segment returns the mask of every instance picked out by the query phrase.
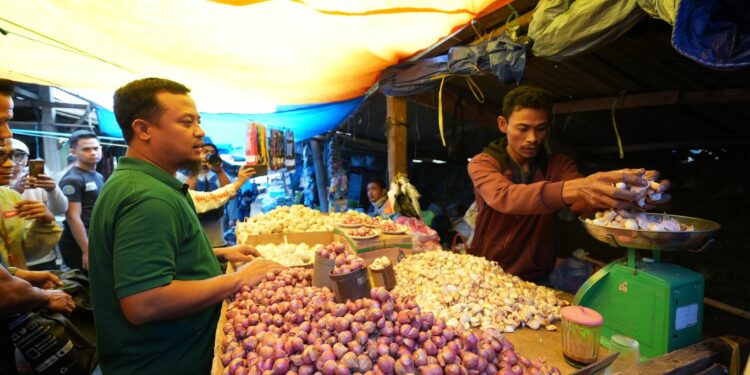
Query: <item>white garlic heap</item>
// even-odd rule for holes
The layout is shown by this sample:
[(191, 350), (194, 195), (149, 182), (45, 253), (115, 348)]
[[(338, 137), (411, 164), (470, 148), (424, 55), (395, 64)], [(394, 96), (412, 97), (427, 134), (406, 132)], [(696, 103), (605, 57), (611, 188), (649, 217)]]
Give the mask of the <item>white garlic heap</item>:
[(557, 329), (552, 323), (560, 318), (560, 309), (568, 303), (557, 298), (555, 290), (539, 286), (504, 272), (498, 264), (480, 257), (443, 251), (432, 251), (408, 256), (395, 266), (397, 281), (397, 285), (393, 292), (398, 295), (413, 296), (420, 307), (446, 320), (447, 325), (460, 329), (481, 328), (496, 328), (505, 332), (512, 332), (516, 329), (524, 326), (536, 329), (543, 327), (549, 330)]
[(320, 245), (312, 247), (304, 243), (298, 244), (263, 244), (255, 246), (262, 257), (277, 262), (286, 267), (301, 266), (313, 263), (315, 251)]
[(594, 219), (586, 219), (586, 222), (596, 225), (617, 228), (633, 230), (642, 230), (666, 232), (694, 231), (694, 226), (683, 224), (668, 216), (664, 215), (649, 215), (643, 212), (624, 210), (609, 209), (596, 213)]
[(329, 231), (333, 230), (333, 219), (316, 210), (311, 209), (301, 205), (294, 205), (292, 206), (281, 206), (265, 214), (261, 214), (248, 218), (241, 222), (237, 222), (236, 234), (239, 242), (244, 243), (248, 236), (255, 235), (276, 233)]
[(374, 270), (383, 270), (387, 267), (391, 265), (390, 259), (386, 256), (382, 256), (375, 259), (368, 267), (369, 269)]

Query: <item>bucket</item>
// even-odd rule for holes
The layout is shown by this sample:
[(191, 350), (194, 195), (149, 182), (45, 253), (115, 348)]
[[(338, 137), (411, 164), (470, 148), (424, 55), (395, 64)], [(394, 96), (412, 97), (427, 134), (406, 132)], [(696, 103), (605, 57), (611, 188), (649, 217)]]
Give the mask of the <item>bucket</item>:
[(313, 287), (325, 287), (329, 289), (329, 290), (333, 290), (333, 284), (330, 275), (330, 273), (333, 269), (335, 265), (335, 260), (324, 258), (316, 254), (313, 269)]
[(370, 298), (371, 285), (367, 273), (368, 272), (366, 268), (355, 271), (341, 275), (330, 275), (330, 279), (333, 284), (333, 289), (335, 296), (335, 301), (339, 303), (343, 303), (349, 300), (353, 301), (362, 298)]
[(396, 285), (396, 277), (394, 269), (392, 264), (387, 266), (380, 270), (371, 269), (369, 270), (370, 282), (373, 288), (378, 287), (384, 287), (390, 292)]

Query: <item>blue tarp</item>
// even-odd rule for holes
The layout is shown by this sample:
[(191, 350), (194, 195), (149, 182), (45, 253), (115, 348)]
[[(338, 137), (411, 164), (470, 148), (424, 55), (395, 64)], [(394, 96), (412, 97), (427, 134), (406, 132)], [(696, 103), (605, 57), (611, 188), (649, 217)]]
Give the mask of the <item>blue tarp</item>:
[[(289, 129), (294, 132), (295, 141), (301, 141), (316, 135), (322, 134), (333, 130), (355, 110), (362, 103), (364, 96), (346, 101), (320, 104), (279, 106), (276, 112), (267, 114), (231, 114), (201, 113), (201, 120), (202, 126), (208, 136), (218, 145), (231, 145), (233, 149), (239, 148), (244, 149), (245, 143), (245, 134), (248, 123), (252, 121), (260, 122), (270, 128)], [(106, 135), (121, 138), (122, 134), (113, 112), (102, 108), (96, 108), (101, 132)]]
[(730, 69), (750, 66), (750, 3), (746, 0), (695, 0), (693, 1), (681, 1), (678, 8), (672, 36), (672, 44), (677, 51), (703, 65), (714, 68), (725, 68)]

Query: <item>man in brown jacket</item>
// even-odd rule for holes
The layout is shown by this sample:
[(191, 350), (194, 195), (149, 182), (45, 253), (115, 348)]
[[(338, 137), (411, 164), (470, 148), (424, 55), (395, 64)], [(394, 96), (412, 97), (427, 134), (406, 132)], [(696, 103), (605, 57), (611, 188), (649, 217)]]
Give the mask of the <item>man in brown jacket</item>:
[[(647, 185), (645, 177), (658, 178), (658, 172), (641, 169), (627, 169), (597, 173), (584, 177), (578, 170), (573, 160), (564, 155), (549, 155), (543, 150), (550, 126), (549, 121), (553, 102), (550, 94), (541, 88), (521, 86), (507, 93), (503, 102), (503, 114), (498, 117), (499, 130), (506, 136), (491, 143), (470, 161), (467, 169), (474, 185), (478, 212), (473, 240), (469, 253), (497, 261), (505, 271), (530, 281), (543, 282), (554, 267), (556, 260), (554, 246), (554, 216), (557, 210), (567, 207), (576, 212), (587, 212), (599, 209), (629, 207), (643, 197), (639, 194), (615, 188), (614, 183), (623, 182), (633, 185)], [(669, 187), (668, 181), (662, 181), (663, 191)], [(663, 194), (663, 199), (658, 204), (670, 199), (668, 194)]]

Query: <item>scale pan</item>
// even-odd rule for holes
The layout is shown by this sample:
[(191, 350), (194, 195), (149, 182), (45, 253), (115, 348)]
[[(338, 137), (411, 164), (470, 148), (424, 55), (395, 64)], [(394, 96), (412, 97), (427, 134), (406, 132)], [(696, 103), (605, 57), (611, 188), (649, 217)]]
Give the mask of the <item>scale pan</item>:
[(594, 214), (582, 215), (579, 218), (587, 232), (594, 238), (611, 246), (649, 250), (675, 251), (680, 250), (702, 250), (712, 239), (721, 227), (718, 223), (712, 221), (690, 217), (655, 213), (648, 213), (647, 216), (656, 220), (673, 219), (682, 224), (695, 227), (693, 231), (674, 232), (624, 229), (607, 227), (586, 222), (585, 219), (593, 219)]

